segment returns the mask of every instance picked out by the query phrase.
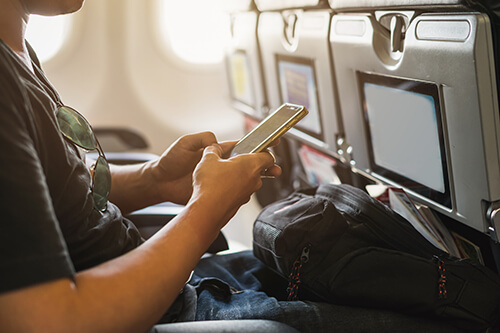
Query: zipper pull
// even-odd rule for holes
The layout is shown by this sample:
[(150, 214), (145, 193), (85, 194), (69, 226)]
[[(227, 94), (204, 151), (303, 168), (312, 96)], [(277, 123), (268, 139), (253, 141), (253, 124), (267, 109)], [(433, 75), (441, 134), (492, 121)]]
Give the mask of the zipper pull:
[(443, 260), (437, 256), (435, 255), (433, 258), (437, 265), (438, 272), (439, 276), (438, 281), (438, 298), (441, 299), (447, 299), (447, 291), (446, 287), (447, 279), (445, 264)]
[(309, 261), (310, 245), (306, 245), (308, 246), (304, 247), (301, 255), (300, 260), (303, 264), (308, 262)]
[(298, 289), (301, 282), (300, 277), (300, 271), (303, 265), (309, 261), (310, 245), (303, 248), (302, 253), (298, 259), (294, 263), (291, 272), (289, 276), (289, 282), (287, 290), (288, 292), (287, 301), (294, 301), (298, 300)]

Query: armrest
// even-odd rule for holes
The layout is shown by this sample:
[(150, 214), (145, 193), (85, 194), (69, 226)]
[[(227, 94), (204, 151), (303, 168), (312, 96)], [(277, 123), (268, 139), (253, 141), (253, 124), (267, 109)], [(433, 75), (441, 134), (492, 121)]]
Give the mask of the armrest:
[[(157, 159), (159, 156), (155, 154), (150, 153), (128, 152), (105, 152), (105, 155), (108, 162), (114, 164), (119, 165), (136, 164), (145, 162)], [(92, 164), (99, 157), (98, 153), (91, 152), (86, 154), (87, 161), (92, 161)]]
[(176, 216), (183, 208), (184, 206), (174, 204), (172, 203), (167, 202), (155, 205), (130, 213), (126, 217), (134, 223), (139, 230), (142, 236), (147, 239), (155, 233), (163, 226)]
[[(146, 239), (150, 237), (179, 213), (184, 207), (184, 206), (167, 202), (152, 206), (133, 212), (126, 216), (130, 220), (135, 224), (142, 236), (142, 237)], [(216, 239), (206, 252), (214, 254), (228, 249), (228, 243), (221, 231)]]
[(127, 128), (105, 127), (95, 127), (94, 131), (100, 142), (102, 146), (105, 151), (128, 151), (134, 149), (144, 149), (148, 148), (148, 144), (145, 139), (143, 135), (133, 129)]
[(250, 333), (256, 332), (267, 333), (281, 332), (279, 333), (298, 333), (297, 330), (285, 324), (279, 322), (267, 320), (219, 320), (215, 321), (200, 321), (176, 323), (158, 325), (152, 328), (149, 333), (211, 333), (229, 332)]

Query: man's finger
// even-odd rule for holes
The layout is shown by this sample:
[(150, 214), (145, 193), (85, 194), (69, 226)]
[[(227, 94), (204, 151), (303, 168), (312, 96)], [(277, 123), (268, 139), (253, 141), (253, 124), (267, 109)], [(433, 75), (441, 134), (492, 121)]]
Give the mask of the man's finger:
[(265, 170), (261, 175), (261, 178), (275, 178), (280, 176), (282, 172), (281, 166), (275, 165), (270, 168)]
[(267, 149), (264, 151), (266, 152), (272, 156), (274, 163), (276, 163), (276, 158), (274, 154), (271, 150)]
[(273, 147), (278, 145), (280, 142), (280, 138), (278, 138), (276, 139), (269, 144), (269, 147)]
[(254, 154), (250, 154), (250, 155), (254, 155), (259, 158), (258, 159), (259, 166), (260, 170), (266, 170), (272, 168), (275, 164), (275, 159), (274, 155), (267, 150), (264, 151), (259, 153)]
[(218, 144), (213, 144), (209, 146), (208, 146), (204, 149), (203, 156), (205, 158), (213, 157), (220, 158), (221, 158), (223, 151), (220, 145)]
[(191, 134), (186, 136), (190, 139), (188, 139), (188, 143), (191, 149), (191, 150), (195, 151), (217, 143), (217, 139), (214, 133), (210, 132), (200, 132), (202, 133)]
[(219, 143), (222, 149), (222, 156), (227, 157), (228, 157), (229, 154), (234, 147), (237, 142), (238, 141), (226, 141)]

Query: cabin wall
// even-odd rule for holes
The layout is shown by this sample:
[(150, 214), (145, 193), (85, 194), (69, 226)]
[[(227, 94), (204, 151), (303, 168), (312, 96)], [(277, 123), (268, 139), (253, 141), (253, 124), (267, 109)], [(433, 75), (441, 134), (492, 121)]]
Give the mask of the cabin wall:
[(191, 65), (181, 60), (167, 47), (162, 47), (158, 40), (153, 1), (137, 1), (109, 0), (87, 2), (82, 10), (75, 14), (74, 27), (70, 40), (61, 52), (43, 66), (47, 75), (59, 91), (64, 102), (74, 107), (84, 114), (94, 126), (134, 128), (144, 135), (151, 146), (149, 152), (160, 153), (171, 143), (184, 134), (209, 130), (214, 132), (220, 140), (235, 140), (243, 134), (242, 116), (230, 107), (223, 61), (214, 65)]

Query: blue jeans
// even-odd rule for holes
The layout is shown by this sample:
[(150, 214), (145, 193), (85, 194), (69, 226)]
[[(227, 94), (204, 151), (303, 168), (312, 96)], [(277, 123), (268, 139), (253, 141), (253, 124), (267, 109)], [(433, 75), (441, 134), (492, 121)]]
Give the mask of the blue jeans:
[(302, 332), (329, 332), (333, 331), (346, 332), (457, 332), (460, 331), (443, 323), (384, 310), (357, 308), (310, 301), (286, 301), (286, 293), (287, 281), (271, 271), (249, 251), (226, 255), (218, 255), (202, 259), (196, 268), (193, 276), (181, 295), (167, 313), (167, 321), (215, 320), (258, 319), (274, 320), (285, 323)]

